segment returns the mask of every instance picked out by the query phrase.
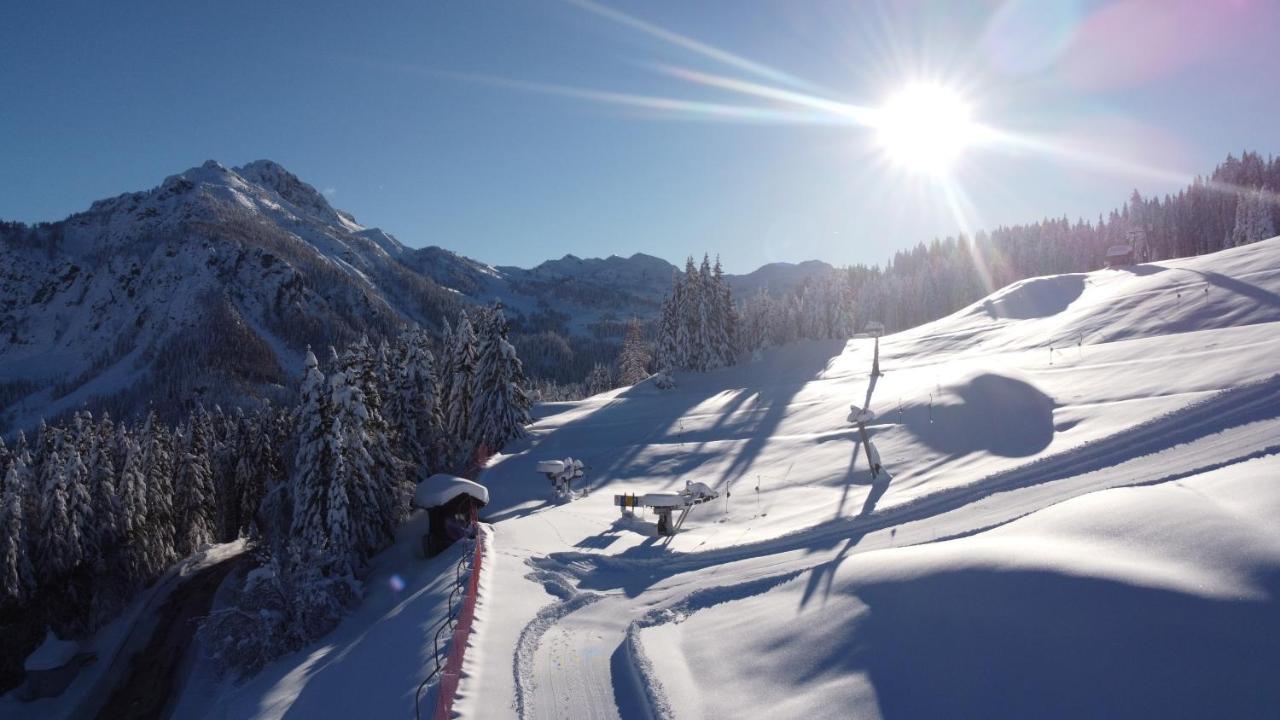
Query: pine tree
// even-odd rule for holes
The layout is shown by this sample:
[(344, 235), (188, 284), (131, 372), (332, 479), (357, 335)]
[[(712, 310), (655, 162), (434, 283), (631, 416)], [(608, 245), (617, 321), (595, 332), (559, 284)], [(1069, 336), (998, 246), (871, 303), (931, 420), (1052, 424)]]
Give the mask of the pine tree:
[(159, 574), (177, 558), (174, 544), (176, 535), (174, 507), (174, 495), (173, 476), (175, 466), (173, 437), (156, 421), (155, 414), (150, 413), (140, 434), (141, 463), (145, 481), (147, 503), (144, 554), (146, 561), (146, 577), (153, 577)]
[[(39, 534), (36, 542), (40, 585), (48, 588), (59, 583), (79, 564), (82, 556), (82, 544), (78, 534), (80, 528), (73, 522), (69, 506), (71, 492), (66, 466), (60, 447), (56, 444), (42, 451), (40, 483), (42, 487), (41, 493)], [(41, 441), (51, 437), (51, 432), (46, 428), (41, 431)]]
[[(329, 527), (329, 548), (348, 562), (357, 555), (361, 561), (386, 544), (395, 526), (389, 503), (384, 503), (384, 498), (396, 489), (386, 486), (385, 469), (379, 466), (369, 449), (379, 439), (368, 431), (369, 413), (364, 394), (359, 386), (350, 382), (341, 370), (330, 377), (333, 446), (340, 450), (329, 478), (326, 515)], [(333, 504), (339, 496), (341, 500), (340, 507)]]
[(691, 255), (687, 259), (685, 272), (682, 282), (683, 288), (677, 297), (676, 312), (676, 349), (677, 367), (698, 370), (700, 362), (700, 354), (697, 349), (699, 333), (699, 299), (698, 274)]
[(524, 389), (526, 382), (522, 365), (513, 346), (508, 341), (508, 327), (501, 306), (497, 304), (490, 314), (481, 348), (476, 378), (477, 391), (472, 417), (472, 437), (478, 446), (490, 452), (496, 452), (512, 439), (523, 437), (525, 425), (531, 422), (530, 413), (531, 403)]
[(644, 343), (642, 330), (639, 321), (634, 318), (629, 323), (628, 328), (618, 360), (618, 379), (624, 385), (633, 385), (648, 377), (649, 353)]
[(35, 572), (29, 554), (30, 545), (24, 515), (23, 500), (26, 490), (27, 471), (22, 458), (10, 456), (8, 467), (0, 493), (0, 591), (8, 604), (21, 606), (34, 595), (36, 588)]
[(184, 436), (180, 435), (177, 444), (179, 449), (176, 467), (176, 507), (178, 522), (175, 549), (179, 557), (185, 557), (213, 540), (216, 525), (214, 507), (215, 502), (209, 453), (209, 440), (210, 430), (207, 415), (199, 412), (190, 419)]
[(467, 316), (463, 312), (455, 332), (450, 364), (452, 375), (449, 381), (449, 414), (445, 419), (447, 429), (453, 443), (452, 460), (456, 463), (464, 463), (469, 460), (475, 445), (475, 440), (471, 435), (473, 407), (476, 393), (476, 372), (477, 350), (476, 339)]
[(305, 367), (300, 402), (297, 412), (298, 444), (290, 490), (292, 501), (292, 521), (289, 535), (305, 547), (323, 548), (326, 544), (327, 526), (325, 507), (328, 485), (341, 458), (341, 448), (336, 445), (336, 437), (332, 431), (332, 413), (330, 395), (324, 376), (320, 373), (315, 355), (308, 350), (305, 359)]
[(730, 291), (718, 255), (709, 278), (710, 301), (712, 322), (711, 339), (712, 347), (710, 353), (716, 366), (725, 367), (734, 364), (737, 356), (737, 318)]
[[(97, 570), (101, 573), (108, 570), (103, 564), (114, 549), (122, 532), (123, 521), (120, 500), (115, 486), (116, 474), (112, 445), (114, 441), (113, 437), (96, 433), (89, 445), (89, 490), (94, 510), (95, 524), (91, 531), (95, 538), (95, 543), (100, 551)], [(109, 421), (105, 421), (99, 433), (112, 432)]]
[(148, 499), (143, 450), (132, 438), (122, 431), (119, 446), (125, 447), (125, 457), (120, 476), (119, 490), (121, 503), (121, 540), (123, 544), (123, 568), (129, 582), (135, 585), (146, 580), (148, 573), (147, 553)]
[(608, 391), (613, 388), (613, 380), (612, 375), (608, 367), (601, 363), (596, 363), (588, 374), (585, 382), (587, 395), (594, 395)]
[(76, 552), (76, 565), (82, 564), (91, 567), (99, 561), (101, 551), (96, 530), (95, 509), (89, 487), (89, 473), (82, 459), (79, 447), (85, 443), (77, 440), (67, 444), (62, 453), (67, 492), (67, 513), (73, 529), (72, 534), (79, 546)]
[[(371, 459), (363, 445), (362, 416), (365, 410), (363, 397), (358, 386), (348, 384), (345, 374), (340, 370), (330, 377), (333, 418), (331, 424), (332, 444), (340, 449), (332, 464), (324, 498), (326, 559), (337, 572), (350, 573), (358, 547), (366, 544), (370, 529), (368, 525), (375, 520), (376, 498), (372, 497)], [(354, 499), (356, 508), (350, 507)], [(353, 523), (352, 514), (358, 516)]]
[(408, 458), (429, 473), (444, 464), (444, 433), (439, 380), (435, 370), (434, 357), (428, 347), (426, 334), (421, 331), (407, 334), (402, 339), (403, 347), (401, 364), (391, 396), (388, 400), (388, 421), (407, 450)]
[(367, 484), (349, 487), (358, 494), (352, 497), (352, 519), (358, 531), (357, 543), (363, 558), (392, 541), (396, 525), (407, 512), (410, 489), (407, 484), (405, 463), (396, 456), (392, 448), (392, 430), (382, 414), (383, 393), (390, 391), (389, 383), (380, 370), (376, 354), (366, 340), (344, 354), (342, 378), (333, 378), (341, 381), (345, 388), (343, 394), (350, 404), (349, 409), (340, 404), (337, 390), (332, 400), (336, 418), (346, 409), (355, 413), (352, 419), (344, 420), (344, 432), (340, 438), (348, 464), (353, 463), (352, 454), (368, 455)]
[(679, 320), (678, 309), (680, 305), (680, 294), (682, 287), (677, 270), (672, 270), (672, 289), (670, 294), (664, 298), (661, 309), (658, 334), (657, 362), (659, 371), (667, 371), (680, 367), (678, 330)]

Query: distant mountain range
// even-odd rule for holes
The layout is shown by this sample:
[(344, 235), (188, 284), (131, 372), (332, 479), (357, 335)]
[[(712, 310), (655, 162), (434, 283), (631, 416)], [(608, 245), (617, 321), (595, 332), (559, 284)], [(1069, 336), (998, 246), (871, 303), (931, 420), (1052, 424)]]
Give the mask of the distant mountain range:
[[(501, 299), (519, 332), (553, 332), (569, 338), (592, 335), (599, 323), (654, 316), (677, 268), (665, 260), (647, 255), (584, 259), (569, 255), (530, 268), (493, 267), (440, 247), (409, 248), (385, 231), (360, 225), (350, 214), (333, 208), (323, 194), (274, 162), (262, 160), (232, 169), (212, 161), (170, 177), (155, 188), (102, 200), (62, 221), (32, 226), (0, 223), (0, 426), (23, 427), (87, 404), (133, 415), (150, 406), (165, 410), (198, 402), (233, 404), (246, 396), (287, 398), (305, 347), (343, 346), (365, 332), (374, 338), (395, 333), (408, 322), (435, 329), (465, 306)], [(796, 265), (777, 263), (729, 280), (737, 292), (784, 291), (832, 267), (813, 261)]]

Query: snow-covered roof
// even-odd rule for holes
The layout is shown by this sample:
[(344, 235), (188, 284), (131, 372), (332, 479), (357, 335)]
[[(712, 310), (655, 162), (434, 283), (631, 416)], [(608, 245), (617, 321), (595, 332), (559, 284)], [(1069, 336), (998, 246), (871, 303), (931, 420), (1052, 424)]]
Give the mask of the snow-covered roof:
[(33, 671), (50, 670), (63, 666), (75, 656), (79, 647), (76, 642), (59, 639), (52, 630), (48, 630), (45, 641), (24, 661), (24, 667), (26, 671)]
[(415, 506), (425, 508), (437, 507), (447, 503), (460, 495), (467, 494), (477, 499), (483, 504), (487, 504), (489, 500), (488, 489), (484, 486), (467, 479), (445, 474), (437, 474), (429, 477), (418, 484), (415, 493), (414, 502)]
[(1117, 244), (1109, 247), (1106, 253), (1106, 257), (1116, 257), (1126, 255), (1133, 252), (1132, 246), (1125, 244)]

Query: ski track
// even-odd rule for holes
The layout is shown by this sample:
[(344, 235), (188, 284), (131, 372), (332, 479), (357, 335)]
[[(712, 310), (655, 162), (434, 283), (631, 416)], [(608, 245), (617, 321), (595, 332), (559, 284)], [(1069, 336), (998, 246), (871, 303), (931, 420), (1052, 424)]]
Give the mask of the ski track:
[[(1280, 445), (1264, 442), (1280, 435), (1280, 375), (1240, 387), (1221, 391), (1190, 405), (1097, 440), (992, 475), (968, 485), (931, 494), (869, 515), (830, 521), (770, 540), (708, 551), (654, 557), (563, 552), (526, 560), (535, 570), (527, 576), (561, 599), (543, 608), (520, 634), (514, 665), (519, 718), (588, 718), (671, 717), (675, 715), (637, 639), (641, 628), (679, 621), (699, 609), (761, 593), (810, 571), (812, 586), (850, 554), (963, 537), (1000, 525), (1075, 496), (1108, 488), (1163, 483), (1280, 451)], [(1157, 455), (1183, 460), (1177, 473), (1160, 473), (1170, 461), (1149, 463), (1154, 472), (1135, 467), (1135, 476), (1118, 471)], [(1196, 463), (1208, 443), (1219, 461)], [(695, 573), (715, 565), (723, 572)], [(1026, 496), (1013, 501), (1007, 495), (1020, 492)], [(617, 648), (611, 653), (600, 652), (601, 647)], [(727, 583), (718, 579), (721, 574), (732, 577)]]

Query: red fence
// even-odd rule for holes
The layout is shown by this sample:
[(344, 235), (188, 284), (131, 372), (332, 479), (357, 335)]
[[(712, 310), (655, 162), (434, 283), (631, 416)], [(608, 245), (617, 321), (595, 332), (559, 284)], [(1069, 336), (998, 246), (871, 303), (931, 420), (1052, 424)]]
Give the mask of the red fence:
[(453, 704), (459, 683), (462, 664), (471, 630), (475, 612), (475, 605), (478, 595), (478, 584), (482, 566), (483, 552), (486, 540), (486, 533), (477, 521), (473, 510), (473, 525), (476, 530), (476, 539), (471, 573), (453, 632), (444, 669), (437, 687), (436, 720), (447, 720), (451, 717)]

